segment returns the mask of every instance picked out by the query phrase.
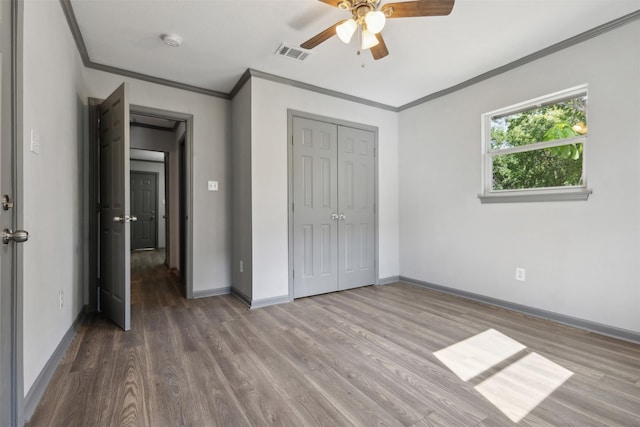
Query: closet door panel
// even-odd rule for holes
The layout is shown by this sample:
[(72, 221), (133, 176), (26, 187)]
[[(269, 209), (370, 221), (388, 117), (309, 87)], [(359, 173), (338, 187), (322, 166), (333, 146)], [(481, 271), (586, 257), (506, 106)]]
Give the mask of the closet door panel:
[(336, 291), (338, 287), (337, 222), (334, 215), (337, 211), (337, 129), (335, 125), (308, 119), (293, 117), (293, 242), (294, 298)]
[(342, 126), (338, 126), (338, 208), (339, 212), (338, 231), (338, 286), (340, 290), (373, 284), (375, 283), (375, 142), (375, 136), (373, 132)]

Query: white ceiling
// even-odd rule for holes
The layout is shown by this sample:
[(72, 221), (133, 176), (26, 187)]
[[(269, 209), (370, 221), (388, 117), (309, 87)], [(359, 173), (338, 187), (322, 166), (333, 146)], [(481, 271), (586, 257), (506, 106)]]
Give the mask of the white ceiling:
[[(301, 62), (273, 55), (282, 41), (297, 46), (320, 31), (347, 17), (348, 13), (315, 0), (72, 0), (72, 7), (92, 62), (221, 92), (228, 94), (248, 68), (397, 107), (452, 86), (640, 9), (640, 0), (457, 0), (452, 13), (445, 17), (401, 18), (388, 21), (383, 33), (390, 55), (375, 62), (366, 50), (358, 57), (355, 39), (347, 46), (334, 37), (315, 48), (309, 60)], [(164, 45), (158, 36), (162, 33), (178, 33), (183, 39), (182, 47), (174, 48)]]

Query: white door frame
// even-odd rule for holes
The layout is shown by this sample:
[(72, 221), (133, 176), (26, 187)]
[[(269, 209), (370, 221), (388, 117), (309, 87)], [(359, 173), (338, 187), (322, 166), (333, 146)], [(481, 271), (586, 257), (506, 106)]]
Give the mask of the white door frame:
[(374, 192), (375, 200), (374, 204), (375, 226), (374, 251), (375, 273), (375, 285), (379, 284), (379, 218), (378, 199), (379, 195), (378, 174), (379, 161), (378, 154), (378, 128), (374, 126), (338, 119), (328, 117), (296, 110), (287, 109), (287, 147), (288, 157), (287, 161), (288, 173), (288, 204), (287, 208), (288, 214), (288, 279), (289, 299), (293, 301), (294, 291), (294, 282), (293, 275), (294, 261), (293, 257), (294, 253), (294, 221), (293, 202), (294, 198), (293, 187), (293, 118), (296, 117), (319, 121), (332, 124), (339, 126), (345, 126), (363, 130), (373, 132), (374, 136), (375, 163), (374, 178), (375, 191)]

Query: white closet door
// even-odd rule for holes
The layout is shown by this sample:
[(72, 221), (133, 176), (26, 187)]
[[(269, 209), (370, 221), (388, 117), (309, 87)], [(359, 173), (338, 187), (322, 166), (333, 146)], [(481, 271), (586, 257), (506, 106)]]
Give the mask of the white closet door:
[(339, 210), (338, 235), (338, 251), (339, 259), (338, 286), (339, 290), (369, 285), (375, 283), (375, 138), (374, 132), (348, 127), (338, 126), (338, 206)]
[(293, 117), (293, 213), (294, 219), (293, 230), (294, 298), (336, 291), (338, 286), (337, 221), (334, 215), (337, 211), (337, 130), (335, 125), (308, 119)]

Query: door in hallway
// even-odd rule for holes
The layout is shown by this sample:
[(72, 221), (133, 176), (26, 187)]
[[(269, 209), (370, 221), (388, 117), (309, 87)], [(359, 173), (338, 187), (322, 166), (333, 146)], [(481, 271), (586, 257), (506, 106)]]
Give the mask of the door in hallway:
[(292, 145), (293, 249), (293, 296), (296, 298), (368, 285), (375, 283), (375, 136), (372, 131), (294, 116)]
[(132, 218), (130, 214), (130, 177), (129, 154), (130, 149), (129, 128), (129, 115), (128, 90), (125, 82), (99, 106), (100, 128), (100, 297), (100, 309), (113, 321), (125, 330), (130, 330), (130, 222)]
[(131, 249), (155, 249), (157, 246), (157, 214), (158, 177), (156, 173), (131, 171), (130, 175), (131, 179), (130, 186), (131, 202), (131, 215), (137, 218), (137, 221), (131, 223)]

